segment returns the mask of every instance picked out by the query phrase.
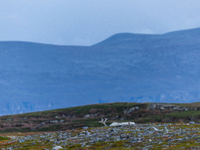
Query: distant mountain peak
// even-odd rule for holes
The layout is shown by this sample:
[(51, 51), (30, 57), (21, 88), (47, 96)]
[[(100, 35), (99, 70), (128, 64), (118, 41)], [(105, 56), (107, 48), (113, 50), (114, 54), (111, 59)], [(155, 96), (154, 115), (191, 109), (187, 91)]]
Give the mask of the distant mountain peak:
[(125, 33), (119, 33), (115, 34), (99, 43), (98, 43), (92, 46), (121, 46), (126, 45), (128, 44), (130, 46), (138, 46), (138, 44), (148, 43), (154, 41), (154, 43), (157, 39), (158, 41), (161, 39), (163, 40), (171, 38), (176, 38), (199, 37), (200, 39), (200, 28), (194, 28), (196, 29), (191, 29), (176, 31), (166, 33), (162, 34), (143, 34)]
[(145, 38), (147, 38), (151, 36), (155, 36), (157, 35), (146, 34), (142, 34), (126, 33), (120, 33), (116, 34), (99, 43), (98, 43), (93, 46), (120, 46), (121, 44), (134, 43)]

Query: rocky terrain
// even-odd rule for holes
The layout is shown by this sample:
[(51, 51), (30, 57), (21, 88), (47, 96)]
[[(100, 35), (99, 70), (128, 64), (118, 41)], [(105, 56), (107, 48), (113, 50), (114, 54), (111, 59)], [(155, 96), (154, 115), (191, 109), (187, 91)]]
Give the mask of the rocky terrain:
[[(57, 147), (58, 148), (79, 150), (88, 149), (110, 149), (114, 150), (129, 149), (145, 150), (158, 149), (185, 149), (189, 148), (196, 149), (200, 149), (199, 141), (200, 143), (200, 103), (176, 104), (152, 103), (110, 103), (106, 104), (101, 104), (91, 105), (62, 109), (46, 111), (15, 115), (1, 116), (0, 119), (0, 148), (3, 150), (22, 149), (34, 150), (43, 149), (50, 150)], [(121, 125), (115, 126), (111, 126), (113, 122), (117, 122)]]
[(27, 149), (32, 150), (41, 149), (50, 150), (57, 146), (57, 147), (61, 147), (66, 150), (70, 149), (79, 150), (100, 149), (98, 150), (107, 149), (117, 150), (126, 149), (145, 150), (158, 149), (187, 149), (187, 148), (195, 150), (196, 149), (200, 149), (199, 141), (200, 143), (200, 124), (197, 124), (192, 121), (188, 123), (157, 123), (143, 124), (127, 125), (115, 127), (89, 127), (91, 128), (85, 127), (79, 129), (63, 131), (53, 132), (46, 132), (38, 134), (36, 133), (32, 135), (20, 135), (10, 136), (11, 139), (3, 142), (0, 144), (1, 150), (11, 150), (15, 149), (22, 150)]

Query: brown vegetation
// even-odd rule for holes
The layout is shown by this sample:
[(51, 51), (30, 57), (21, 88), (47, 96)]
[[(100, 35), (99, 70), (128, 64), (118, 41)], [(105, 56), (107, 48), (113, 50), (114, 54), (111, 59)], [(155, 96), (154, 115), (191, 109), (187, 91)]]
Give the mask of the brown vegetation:
[(160, 122), (185, 122), (193, 120), (198, 120), (200, 117), (199, 104), (183, 104), (177, 105), (173, 104), (159, 104), (137, 103), (111, 103), (107, 104), (90, 105), (70, 108), (39, 112), (22, 114), (17, 115), (1, 116), (0, 119), (0, 133), (13, 132), (37, 132), (44, 131), (46, 132), (51, 131), (66, 130), (70, 129), (79, 128), (85, 126), (91, 127), (102, 126), (99, 122), (102, 118), (108, 118), (107, 124), (111, 123), (115, 121), (119, 122), (122, 121), (133, 121), (137, 123)]

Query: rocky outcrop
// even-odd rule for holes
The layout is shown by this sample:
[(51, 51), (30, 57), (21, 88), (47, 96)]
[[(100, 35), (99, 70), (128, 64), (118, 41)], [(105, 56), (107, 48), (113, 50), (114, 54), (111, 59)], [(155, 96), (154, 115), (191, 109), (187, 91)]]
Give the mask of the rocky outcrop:
[(136, 107), (128, 108), (124, 109), (124, 114), (129, 114), (133, 112), (134, 111), (140, 110), (139, 109), (139, 107), (138, 106), (134, 106)]
[(199, 124), (192, 122), (190, 123), (167, 123), (157, 124), (153, 123), (149, 124), (136, 124), (132, 126), (128, 125), (122, 126), (115, 126), (95, 128), (85, 128), (77, 130), (60, 131), (47, 133), (48, 132), (37, 134), (22, 136), (9, 136), (13, 139), (6, 142), (5, 143), (1, 142), (0, 146), (5, 144), (6, 147), (12, 149), (25, 149), (42, 147), (47, 150), (56, 150), (61, 148), (66, 149), (120, 149), (120, 148), (127, 149), (181, 149), (195, 149), (199, 149), (200, 133)]
[(189, 107), (184, 107), (177, 105), (166, 104), (158, 103), (150, 103), (147, 108), (149, 110), (168, 110), (177, 111), (181, 111), (196, 110), (200, 110), (200, 107), (191, 107), (187, 106)]

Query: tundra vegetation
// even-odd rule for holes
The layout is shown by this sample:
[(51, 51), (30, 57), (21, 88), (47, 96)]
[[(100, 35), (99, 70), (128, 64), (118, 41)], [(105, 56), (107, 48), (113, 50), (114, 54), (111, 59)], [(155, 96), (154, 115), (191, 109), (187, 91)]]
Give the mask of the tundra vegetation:
[[(0, 116), (0, 148), (21, 149), (51, 149), (54, 147), (59, 146), (65, 149), (140, 149), (144, 148), (149, 149), (171, 149), (200, 148), (199, 141), (200, 143), (200, 126), (199, 122), (200, 116), (200, 103), (180, 104), (148, 103), (110, 103), (106, 104), (99, 104), (76, 107), (39, 112), (5, 116)], [(135, 122), (135, 124), (115, 126), (108, 126), (114, 122)]]

